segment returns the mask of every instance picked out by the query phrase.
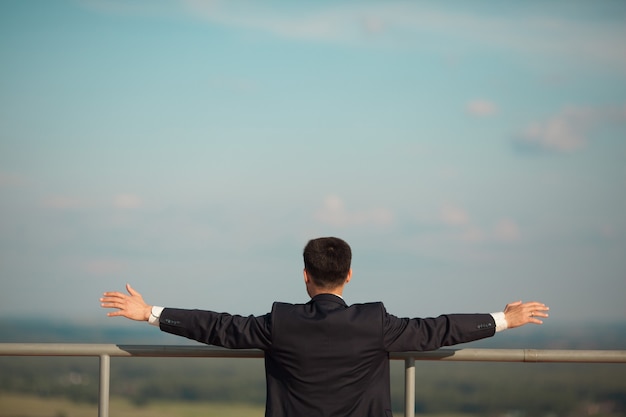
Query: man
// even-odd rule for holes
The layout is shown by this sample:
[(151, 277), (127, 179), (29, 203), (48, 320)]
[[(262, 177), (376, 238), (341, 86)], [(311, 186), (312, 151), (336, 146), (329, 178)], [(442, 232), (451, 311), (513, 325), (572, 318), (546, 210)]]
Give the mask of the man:
[(106, 292), (101, 300), (102, 307), (118, 309), (108, 315), (146, 321), (159, 326), (161, 330), (209, 344), (231, 348), (256, 348), (264, 350), (267, 388), (266, 417), (296, 417), (339, 416), (344, 417), (391, 416), (389, 369), (389, 352), (434, 350), (442, 347), (489, 337), (498, 331), (531, 323), (542, 324), (541, 318), (547, 317), (548, 306), (538, 302), (517, 302), (508, 304), (503, 312), (490, 314), (459, 314), (443, 315), (436, 318), (399, 318), (387, 313), (381, 302), (347, 305), (342, 298), (343, 288), (351, 279), (351, 249), (347, 243), (338, 238), (328, 237), (310, 240), (304, 250), (304, 281), (311, 300), (305, 304), (274, 303), (271, 312), (265, 315), (245, 317), (208, 311), (165, 308), (148, 305), (139, 293), (127, 284), (128, 295), (120, 292)]

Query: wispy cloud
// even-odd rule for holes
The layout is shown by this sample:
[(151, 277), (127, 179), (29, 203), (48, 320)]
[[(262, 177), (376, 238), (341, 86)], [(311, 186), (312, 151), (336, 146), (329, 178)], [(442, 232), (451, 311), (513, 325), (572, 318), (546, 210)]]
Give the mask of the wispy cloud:
[(511, 242), (519, 240), (521, 236), (519, 227), (517, 223), (511, 219), (504, 218), (497, 221), (493, 229), (492, 237), (496, 240), (504, 242)]
[(448, 226), (463, 226), (469, 224), (469, 216), (466, 210), (458, 206), (447, 203), (443, 205), (440, 209), (439, 217), (444, 224)]
[(210, 23), (242, 29), (259, 31), (290, 39), (342, 42), (353, 41), (364, 33), (376, 33), (383, 28), (381, 20), (368, 18), (368, 14), (360, 7), (356, 9), (343, 6), (320, 7), (308, 8), (304, 2), (298, 7), (276, 8), (271, 6), (250, 2), (208, 2), (197, 0), (186, 0), (182, 3), (189, 13)]
[(624, 123), (626, 119), (626, 107), (606, 107), (600, 108), (571, 106), (563, 109), (559, 112), (543, 121), (533, 122), (523, 131), (514, 138), (514, 143), (518, 149), (526, 151), (549, 151), (562, 153), (575, 151), (585, 147), (588, 142), (588, 135), (591, 130), (603, 124), (610, 123)]
[(384, 39), (384, 43), (396, 46), (429, 47), (430, 43), (424, 40), (440, 38), (459, 43), (470, 42), (499, 49), (505, 49), (523, 54), (543, 55), (548, 59), (572, 58), (582, 63), (596, 64), (600, 63), (619, 68), (626, 69), (626, 53), (620, 40), (626, 36), (626, 29), (621, 25), (597, 25), (590, 21), (567, 19), (563, 17), (527, 14), (521, 17), (516, 14), (480, 14), (459, 10), (447, 10), (441, 7), (436, 9), (420, 3), (402, 2), (397, 1), (381, 3), (360, 2), (354, 3), (299, 3), (299, 7), (280, 7), (254, 2), (227, 2), (192, 0), (183, 0), (183, 6), (189, 14), (213, 24), (263, 32), (290, 39), (341, 43), (368, 44), (374, 39)]
[[(547, 62), (575, 61), (579, 67), (585, 65), (616, 70), (626, 70), (626, 51), (621, 42), (626, 36), (626, 27), (618, 20), (613, 24), (604, 20), (601, 25), (591, 20), (569, 18), (544, 10), (536, 14), (529, 11), (520, 16), (512, 7), (510, 13), (500, 7), (495, 13), (480, 13), (425, 4), (421, 2), (392, 1), (388, 2), (317, 2), (273, 3), (246, 1), (186, 0), (171, 2), (140, 0), (131, 2), (118, 0), (80, 0), (80, 5), (96, 12), (131, 16), (188, 18), (199, 19), (212, 25), (271, 34), (278, 37), (300, 41), (327, 42), (362, 46), (371, 45), (386, 45), (396, 47), (431, 48), (435, 39), (445, 40), (446, 44), (461, 47), (468, 43), (515, 52), (528, 65), (543, 65)], [(438, 50), (444, 47), (441, 42), (436, 42)], [(532, 60), (522, 57), (533, 56)]]
[(497, 220), (491, 225), (482, 225), (473, 220), (466, 209), (457, 205), (446, 203), (439, 208), (439, 221), (449, 229), (446, 233), (449, 239), (465, 242), (475, 243), (488, 242), (512, 242), (517, 241), (521, 238), (520, 228), (516, 222), (509, 218), (501, 218)]
[(498, 108), (495, 103), (489, 100), (481, 99), (477, 99), (471, 101), (466, 104), (466, 112), (472, 116), (481, 117), (486, 117), (496, 115)]
[(113, 201), (113, 207), (120, 209), (133, 209), (140, 208), (143, 204), (143, 200), (138, 195), (134, 194), (119, 194), (114, 196)]
[(314, 216), (316, 220), (322, 223), (338, 227), (363, 226), (371, 225), (376, 226), (383, 226), (390, 225), (393, 221), (393, 214), (389, 209), (381, 208), (373, 208), (365, 210), (357, 210), (351, 211), (346, 208), (342, 199), (335, 195), (331, 195), (326, 197), (321, 207), (316, 211)]

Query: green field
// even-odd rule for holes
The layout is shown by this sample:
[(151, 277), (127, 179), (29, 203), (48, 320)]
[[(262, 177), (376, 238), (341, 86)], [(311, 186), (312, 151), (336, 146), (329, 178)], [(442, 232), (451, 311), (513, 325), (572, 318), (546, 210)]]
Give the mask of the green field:
[[(124, 399), (113, 397), (110, 404), (109, 415), (116, 417), (239, 417), (243, 416), (250, 417), (264, 417), (264, 407), (241, 404), (228, 404), (209, 402), (156, 401), (144, 406), (137, 406)], [(0, 417), (97, 417), (98, 413), (97, 404), (78, 403), (62, 398), (43, 398), (32, 395), (12, 394), (0, 394)]]
[[(160, 402), (156, 401), (145, 406), (137, 406), (124, 399), (112, 398), (109, 411), (111, 417), (249, 417), (264, 417), (264, 410), (263, 406), (254, 406), (242, 404), (229, 404), (210, 402), (192, 402), (168, 401)], [(31, 395), (11, 394), (0, 394), (0, 417), (97, 417), (98, 413), (97, 406), (92, 404), (77, 403), (61, 398), (43, 398)], [(421, 417), (478, 417), (474, 414), (420, 414)], [(402, 417), (402, 414), (395, 414), (394, 417)]]

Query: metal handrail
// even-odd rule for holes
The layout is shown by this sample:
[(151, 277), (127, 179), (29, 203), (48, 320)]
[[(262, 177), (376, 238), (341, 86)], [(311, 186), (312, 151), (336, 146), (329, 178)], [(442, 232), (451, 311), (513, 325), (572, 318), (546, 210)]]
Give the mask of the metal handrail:
[[(0, 356), (88, 356), (100, 358), (100, 383), (98, 417), (109, 417), (110, 357), (184, 357), (241, 358), (261, 358), (265, 355), (261, 350), (253, 349), (234, 350), (210, 346), (146, 345), (84, 344), (30, 343), (0, 343)], [(414, 417), (415, 401), (415, 360), (422, 360), (505, 362), (546, 362), (607, 363), (626, 363), (626, 350), (577, 350), (525, 349), (442, 349), (428, 352), (398, 352), (390, 353), (390, 360), (405, 360), (405, 417)]]

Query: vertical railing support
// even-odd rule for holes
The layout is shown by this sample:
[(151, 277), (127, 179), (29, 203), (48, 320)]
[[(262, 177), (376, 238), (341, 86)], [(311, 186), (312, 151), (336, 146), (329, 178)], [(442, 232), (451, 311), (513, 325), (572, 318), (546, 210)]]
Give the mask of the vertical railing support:
[(412, 357), (405, 359), (405, 408), (404, 417), (415, 417), (415, 359)]
[(100, 356), (100, 369), (99, 396), (99, 400), (98, 417), (109, 417), (109, 400), (110, 392), (109, 394), (110, 380), (110, 355), (104, 354)]

